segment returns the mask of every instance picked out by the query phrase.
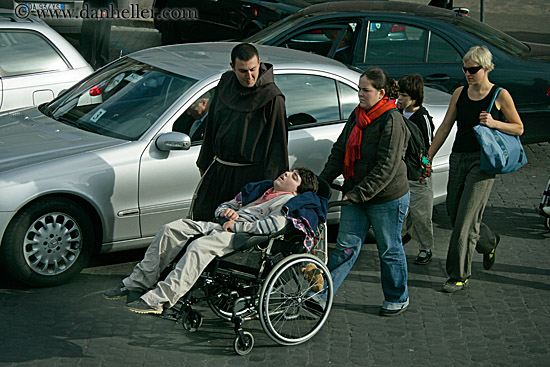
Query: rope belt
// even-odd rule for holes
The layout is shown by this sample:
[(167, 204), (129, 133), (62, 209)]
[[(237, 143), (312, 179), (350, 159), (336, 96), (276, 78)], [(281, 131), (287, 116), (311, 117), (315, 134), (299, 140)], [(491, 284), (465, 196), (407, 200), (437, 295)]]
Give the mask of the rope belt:
[(228, 162), (221, 159), (217, 157), (214, 157), (214, 160), (224, 165), (238, 167), (251, 166), (256, 164), (258, 163), (244, 163)]

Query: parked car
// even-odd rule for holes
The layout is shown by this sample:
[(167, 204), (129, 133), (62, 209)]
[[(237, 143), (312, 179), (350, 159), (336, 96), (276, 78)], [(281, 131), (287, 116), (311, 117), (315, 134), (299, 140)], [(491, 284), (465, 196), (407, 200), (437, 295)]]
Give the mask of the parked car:
[[(420, 73), (428, 85), (450, 93), (465, 82), (461, 61), (464, 54), (474, 45), (487, 45), (493, 54), (496, 67), (490, 74), (491, 81), (508, 89), (512, 95), (525, 126), (525, 133), (522, 139), (525, 143), (550, 140), (550, 45), (521, 42), (492, 27), (475, 20), (459, 11), (454, 11), (430, 6), (390, 1), (347, 1), (313, 5), (266, 28), (245, 40), (252, 43), (278, 46), (311, 52), (334, 58), (351, 65), (364, 69), (374, 65), (384, 68), (394, 79), (413, 72)], [(344, 47), (348, 47), (346, 53), (337, 52)]]
[(190, 20), (186, 19), (154, 19), (155, 28), (161, 33), (161, 40), (164, 45), (178, 43), (240, 39), (251, 35), (270, 24), (292, 14), (300, 9), (312, 5), (305, 0), (276, 0), (272, 1), (256, 0), (219, 0), (215, 1), (185, 0), (154, 0), (154, 7), (159, 14), (165, 9), (183, 8), (194, 9), (198, 15), (195, 19)]
[(217, 0), (213, 1), (191, 0), (154, 0), (154, 6), (158, 15), (165, 9), (184, 8), (195, 9), (198, 16), (191, 20), (184, 19), (172, 20), (156, 18), (154, 21), (155, 27), (161, 33), (162, 43), (167, 44), (224, 40), (238, 40), (249, 36), (279, 20), (297, 12), (303, 8), (319, 3), (326, 2), (326, 0)]
[[(50, 103), (0, 116), (0, 235), (0, 259), (2, 266), (18, 279), (30, 285), (52, 285), (68, 280), (80, 271), (94, 250), (116, 251), (147, 246), (161, 225), (187, 215), (200, 174), (195, 164), (202, 142), (190, 140), (182, 126), (189, 117), (185, 111), (197, 99), (214, 91), (223, 72), (229, 69), (230, 52), (236, 43), (217, 42), (165, 46), (139, 51), (122, 58), (103, 68)], [(289, 160), (291, 167), (306, 166), (320, 174), (333, 144), (343, 128), (345, 122), (358, 103), (357, 90), (360, 73), (328, 58), (284, 48), (258, 46), (262, 62), (274, 63), (275, 81), (285, 95), (289, 126)], [(434, 193), (437, 204), (445, 199), (450, 147), (450, 142), (440, 150), (434, 161)], [(441, 122), (451, 97), (446, 93), (426, 87), (426, 105), (438, 126)], [(330, 214), (330, 221), (338, 220), (338, 212)]]
[(5, 111), (13, 109), (31, 106), (37, 106), (42, 103), (50, 101), (60, 93), (93, 72), (91, 67), (71, 44), (56, 32), (37, 18), (20, 19), (10, 10), (0, 10), (0, 111)]

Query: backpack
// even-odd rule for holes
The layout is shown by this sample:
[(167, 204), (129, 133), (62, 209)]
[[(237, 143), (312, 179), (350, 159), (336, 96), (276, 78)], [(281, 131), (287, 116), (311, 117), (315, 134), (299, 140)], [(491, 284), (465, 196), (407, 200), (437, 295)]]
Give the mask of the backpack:
[(403, 116), (406, 125), (410, 133), (410, 137), (406, 151), (404, 156), (404, 160), (407, 168), (407, 179), (413, 181), (418, 181), (424, 173), (426, 168), (422, 162), (422, 158), (427, 156), (428, 152), (427, 151), (422, 133), (418, 126), (407, 118)]

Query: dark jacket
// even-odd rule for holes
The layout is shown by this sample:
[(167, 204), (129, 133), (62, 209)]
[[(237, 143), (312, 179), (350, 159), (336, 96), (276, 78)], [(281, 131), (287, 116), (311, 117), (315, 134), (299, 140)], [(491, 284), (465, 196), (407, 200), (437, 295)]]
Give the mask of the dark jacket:
[[(392, 109), (374, 121), (364, 129), (361, 146), (361, 158), (355, 164), (355, 175), (353, 179), (344, 181), (344, 192), (352, 202), (359, 203), (380, 204), (400, 198), (408, 192), (409, 188), (407, 177), (407, 170), (403, 159), (410, 134), (398, 109)], [(341, 134), (333, 146), (330, 156), (320, 176), (327, 181), (331, 182), (344, 171), (344, 160), (347, 142), (349, 136), (355, 123), (355, 112), (352, 112)]]
[(422, 134), (425, 144), (426, 149), (428, 150), (430, 146), (433, 139), (434, 133), (434, 126), (432, 118), (424, 106), (420, 106), (420, 108), (412, 114), (408, 119), (415, 124), (420, 130)]

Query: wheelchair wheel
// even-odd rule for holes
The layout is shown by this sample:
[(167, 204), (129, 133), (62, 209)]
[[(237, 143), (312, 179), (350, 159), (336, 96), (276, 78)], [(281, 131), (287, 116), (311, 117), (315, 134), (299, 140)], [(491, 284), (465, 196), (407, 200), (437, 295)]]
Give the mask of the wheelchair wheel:
[(234, 349), (237, 354), (241, 355), (245, 355), (249, 353), (253, 349), (254, 343), (254, 339), (253, 335), (249, 332), (247, 331), (243, 331), (243, 337), (239, 336), (236, 337), (234, 343)]
[(202, 315), (198, 312), (191, 309), (182, 313), (182, 327), (186, 330), (190, 332), (194, 332), (199, 329), (202, 324), (203, 319)]
[(544, 224), (547, 229), (550, 230), (550, 217), (545, 217), (544, 220)]
[[(321, 328), (328, 317), (332, 303), (333, 297), (332, 290), (333, 286), (330, 273), (324, 262), (317, 257), (309, 254), (296, 254), (287, 257), (278, 263), (267, 276), (260, 292), (259, 313), (262, 326), (268, 336), (276, 342), (282, 345), (293, 345), (303, 343), (315, 335)], [(308, 271), (312, 266), (316, 268), (313, 278)]]
[[(214, 314), (223, 320), (228, 321), (232, 321), (232, 309), (234, 300), (232, 296), (228, 292), (227, 288), (220, 284), (214, 284), (206, 286), (205, 291), (207, 296), (217, 296), (214, 298), (208, 298), (207, 302), (210, 308)], [(246, 310), (247, 309), (239, 311), (235, 314), (243, 318), (243, 320), (248, 320), (252, 319), (255, 313), (254, 311)]]

